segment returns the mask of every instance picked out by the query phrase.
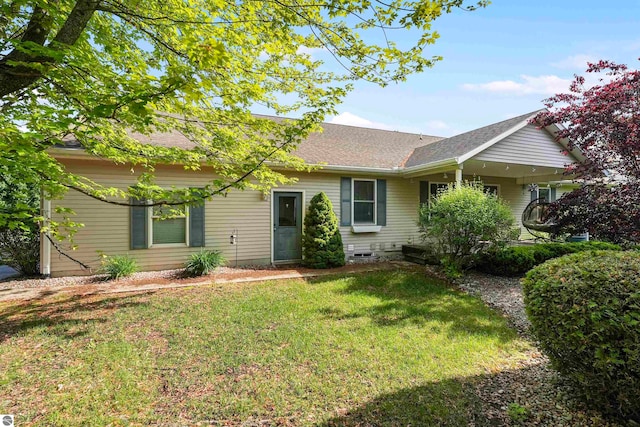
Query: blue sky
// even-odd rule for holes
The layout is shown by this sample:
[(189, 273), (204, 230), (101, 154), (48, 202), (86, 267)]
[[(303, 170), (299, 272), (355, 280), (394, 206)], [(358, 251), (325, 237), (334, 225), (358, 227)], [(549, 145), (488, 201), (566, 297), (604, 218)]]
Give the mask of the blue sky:
[(609, 59), (637, 69), (640, 53), (640, 0), (599, 1), (585, 0), (494, 0), (488, 8), (471, 13), (459, 11), (441, 18), (433, 24), (442, 37), (427, 52), (427, 56), (440, 55), (445, 59), (423, 73), (411, 76), (407, 81), (384, 88), (365, 82), (358, 82), (355, 89), (338, 108), (340, 116), (328, 118), (330, 122), (444, 136), (449, 136), (542, 108), (542, 100), (555, 93), (567, 90), (574, 73), (583, 74), (587, 60)]

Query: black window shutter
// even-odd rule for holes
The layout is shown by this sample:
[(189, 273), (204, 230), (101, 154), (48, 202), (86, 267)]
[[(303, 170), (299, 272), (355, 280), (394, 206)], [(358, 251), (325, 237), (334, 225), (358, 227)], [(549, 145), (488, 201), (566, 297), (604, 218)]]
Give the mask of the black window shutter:
[(130, 198), (131, 205), (130, 210), (130, 249), (144, 249), (148, 247), (147, 235), (148, 219), (147, 209), (145, 200)]
[(420, 181), (420, 205), (422, 205), (429, 202), (429, 185), (428, 181)]
[(532, 201), (538, 198), (538, 191), (536, 190), (530, 192), (530, 200)]
[(351, 226), (351, 177), (341, 177), (341, 187), (340, 191), (341, 197), (340, 226)]
[(550, 189), (550, 201), (555, 201), (556, 199), (556, 189), (557, 188), (553, 187), (551, 188)]
[(189, 247), (205, 247), (205, 207), (204, 202), (202, 204), (189, 206)]
[(386, 208), (387, 204), (386, 185), (386, 180), (382, 179), (378, 179), (377, 182), (377, 225), (386, 226)]

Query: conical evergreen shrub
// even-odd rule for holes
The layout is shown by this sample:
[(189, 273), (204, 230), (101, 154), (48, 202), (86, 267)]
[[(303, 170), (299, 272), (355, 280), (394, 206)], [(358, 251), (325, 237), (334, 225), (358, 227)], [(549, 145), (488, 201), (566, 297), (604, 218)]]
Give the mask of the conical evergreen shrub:
[(304, 221), (305, 228), (302, 241), (303, 249), (303, 265), (313, 268), (327, 268), (343, 266), (345, 263), (345, 255), (341, 235), (338, 226), (338, 220), (333, 210), (332, 203), (325, 193), (321, 192), (312, 198)]

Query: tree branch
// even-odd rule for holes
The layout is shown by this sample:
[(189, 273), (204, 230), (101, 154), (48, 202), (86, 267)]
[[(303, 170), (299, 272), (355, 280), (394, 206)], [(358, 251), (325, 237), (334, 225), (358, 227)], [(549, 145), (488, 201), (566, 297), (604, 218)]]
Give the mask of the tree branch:
[(53, 240), (48, 234), (44, 233), (43, 232), (44, 235), (51, 244), (56, 250), (58, 253), (72, 261), (80, 265), (83, 269), (87, 269), (89, 270), (92, 268), (86, 264), (85, 264), (79, 260), (72, 257), (62, 250), (57, 243), (53, 241)]
[[(233, 181), (221, 187), (202, 195), (200, 199), (201, 200), (217, 195), (221, 194), (243, 181), (247, 178), (259, 168), (270, 158), (277, 152), (293, 142), (293, 138), (289, 137), (287, 141), (276, 147), (265, 156), (249, 170), (240, 177)], [(109, 204), (128, 207), (134, 206), (138, 207), (142, 205), (136, 205), (126, 202), (121, 202), (104, 198), (96, 195), (75, 185), (71, 184), (59, 183), (66, 187), (77, 191), (93, 199)], [(185, 201), (153, 201), (155, 202), (145, 204), (146, 207), (163, 206), (176, 206), (185, 204)], [(45, 179), (50, 181), (50, 178), (43, 174), (40, 175)]]
[[(42, 73), (26, 64), (54, 64), (55, 60), (50, 57), (41, 55), (37, 56), (24, 51), (17, 47), (0, 61), (0, 98), (26, 88), (42, 78)], [(78, 0), (64, 23), (52, 41), (46, 47), (56, 51), (61, 51), (74, 44), (83, 32), (89, 20), (99, 5), (100, 0)], [(19, 44), (29, 42), (44, 46), (51, 29), (52, 17), (39, 7), (34, 7), (29, 24)], [(16, 62), (20, 65), (11, 65), (11, 62)]]

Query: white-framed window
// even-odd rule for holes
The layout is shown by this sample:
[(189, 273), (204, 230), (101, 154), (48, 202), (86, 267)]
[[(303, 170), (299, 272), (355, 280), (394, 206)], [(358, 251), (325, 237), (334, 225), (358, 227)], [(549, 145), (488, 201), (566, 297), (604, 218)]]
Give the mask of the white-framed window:
[(500, 192), (500, 186), (496, 184), (485, 184), (483, 185), (484, 191), (485, 193), (496, 196), (499, 196)]
[(356, 225), (361, 224), (377, 224), (377, 187), (375, 179), (368, 179), (352, 178), (352, 224)]
[(148, 239), (150, 247), (167, 246), (189, 246), (189, 225), (187, 220), (188, 212), (188, 206), (184, 205), (172, 206), (161, 206), (152, 206), (149, 210), (150, 217), (148, 223)]
[(548, 187), (539, 187), (537, 191), (538, 193), (538, 198), (542, 198), (544, 202), (548, 202), (552, 201), (551, 198), (551, 189)]

